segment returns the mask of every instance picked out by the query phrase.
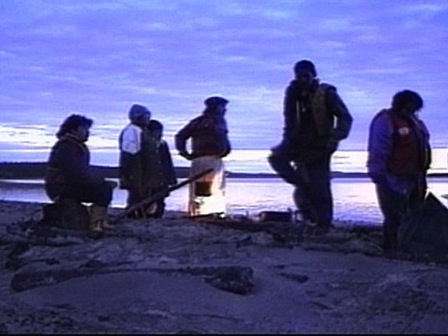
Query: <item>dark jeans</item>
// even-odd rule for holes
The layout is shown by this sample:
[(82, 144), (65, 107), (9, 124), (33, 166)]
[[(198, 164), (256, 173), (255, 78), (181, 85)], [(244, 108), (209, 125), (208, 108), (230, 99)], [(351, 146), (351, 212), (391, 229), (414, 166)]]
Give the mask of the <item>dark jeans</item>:
[(141, 201), (145, 198), (145, 197), (144, 193), (139, 189), (141, 188), (130, 188), (128, 189), (127, 190), (127, 207), (128, 207), (132, 206)]
[(407, 202), (407, 198), (406, 196), (395, 192), (388, 188), (388, 187), (376, 184), (376, 190), (379, 207), (383, 215), (383, 250), (396, 250), (397, 246), (397, 235), (401, 220), (406, 210)]
[(333, 217), (333, 199), (331, 190), (330, 175), (330, 168), (331, 154), (326, 154), (321, 156), (309, 163), (293, 165), (290, 159), (285, 153), (279, 152), (273, 152), (268, 159), (271, 166), (284, 180), (295, 186), (293, 197), (296, 205), (303, 218), (314, 222), (323, 227), (330, 227)]
[(426, 182), (423, 180), (418, 182), (416, 187), (412, 190), (410, 194), (400, 194), (390, 189), (389, 187), (378, 184), (376, 184), (376, 190), (379, 207), (383, 215), (383, 249), (386, 251), (392, 251), (397, 249), (398, 242), (397, 240), (398, 232), (403, 216), (405, 212), (414, 208), (421, 204), (425, 196), (426, 190)]
[(65, 184), (46, 184), (45, 189), (48, 196), (51, 200), (55, 200), (57, 197), (74, 199), (80, 202), (92, 203), (95, 205), (108, 207), (111, 202), (113, 195), (113, 189), (115, 188), (115, 184), (106, 181), (102, 183), (82, 184), (75, 184), (71, 185)]
[[(150, 217), (156, 218), (160, 218), (164, 215), (166, 203), (165, 205), (165, 198), (167, 197), (162, 197), (155, 201), (156, 205), (157, 205), (156, 210), (152, 216)], [(157, 194), (158, 193), (162, 191), (168, 189), (165, 187), (161, 187), (159, 188), (154, 188), (151, 193), (151, 195)]]

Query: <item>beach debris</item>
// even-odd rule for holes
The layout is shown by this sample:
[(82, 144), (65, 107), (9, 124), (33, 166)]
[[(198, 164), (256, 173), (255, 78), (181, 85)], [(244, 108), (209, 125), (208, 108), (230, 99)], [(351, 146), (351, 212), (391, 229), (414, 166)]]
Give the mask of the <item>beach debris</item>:
[[(0, 228), (0, 252), (5, 263), (0, 290), (0, 331), (11, 333), (29, 332), (92, 333), (106, 331), (111, 333), (180, 332), (186, 331), (221, 332), (274, 332), (293, 333), (319, 330), (351, 333), (365, 330), (383, 332), (419, 332), (435, 320), (441, 333), (447, 328), (443, 318), (447, 312), (444, 303), (448, 297), (446, 268), (425, 264), (402, 263), (379, 259), (385, 255), (378, 253), (372, 258), (361, 255), (371, 253), (382, 238), (381, 226), (341, 226), (339, 222), (324, 235), (316, 235), (303, 230), (300, 223), (251, 221), (246, 218), (206, 219), (176, 218), (128, 220), (111, 232), (104, 233), (100, 239), (80, 238), (87, 232), (50, 227), (47, 231), (29, 231), (34, 221), (14, 223), (16, 230), (24, 236), (16, 240), (17, 236), (6, 231), (6, 225)], [(63, 237), (78, 237), (81, 243), (55, 248), (54, 239)], [(240, 301), (252, 309), (245, 315), (228, 308)], [(309, 317), (297, 320), (304, 312), (316, 317), (313, 329), (304, 329)], [(359, 254), (354, 256), (330, 253), (310, 253), (304, 250), (312, 246), (315, 250)], [(49, 245), (36, 244), (39, 238), (42, 243), (46, 234)], [(256, 305), (261, 302), (270, 302), (261, 309)], [(399, 321), (407, 322), (405, 330)], [(372, 319), (377, 327), (372, 329)], [(422, 329), (410, 329), (422, 325)], [(26, 237), (25, 232), (34, 232)], [(327, 322), (325, 329), (320, 326)]]
[(235, 219), (231, 218), (219, 219), (214, 219), (210, 217), (208, 217), (201, 219), (195, 219), (195, 221), (208, 225), (209, 224), (215, 225), (223, 228), (251, 232), (262, 232), (271, 235), (276, 244), (290, 247), (301, 243), (303, 237), (302, 233), (303, 229), (302, 226), (295, 223), (290, 223), (270, 221), (264, 222), (254, 221), (238, 217)]
[(293, 213), (289, 211), (263, 211), (258, 214), (259, 221), (262, 222), (272, 221), (277, 222), (293, 222), (294, 220)]
[(308, 281), (309, 279), (310, 278), (306, 275), (291, 273), (285, 272), (281, 272), (280, 275), (284, 277), (292, 280), (299, 283), (304, 283)]
[(156, 201), (161, 198), (165, 197), (171, 193), (171, 192), (176, 190), (204, 176), (213, 171), (214, 170), (210, 168), (192, 176), (185, 180), (177, 184), (166, 189), (160, 191), (125, 209), (125, 211), (110, 221), (110, 224), (116, 224), (120, 221), (125, 218), (130, 214), (146, 205), (148, 205)]
[(66, 280), (88, 274), (93, 272), (89, 272), (77, 270), (47, 270), (43, 271), (28, 272), (18, 273), (13, 276), (11, 280), (11, 288), (15, 291), (19, 292), (36, 287), (53, 285)]
[(251, 268), (247, 267), (241, 267), (237, 266), (239, 267), (226, 268), (209, 277), (207, 277), (205, 281), (210, 284), (219, 289), (237, 294), (244, 295), (251, 293), (254, 287), (253, 278), (253, 272)]

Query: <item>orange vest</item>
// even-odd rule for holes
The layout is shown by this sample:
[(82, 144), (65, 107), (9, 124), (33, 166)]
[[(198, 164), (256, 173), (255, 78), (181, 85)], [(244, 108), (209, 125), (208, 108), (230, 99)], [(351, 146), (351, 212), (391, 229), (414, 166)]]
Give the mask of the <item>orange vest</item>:
[(403, 175), (416, 174), (425, 171), (428, 167), (428, 157), (426, 148), (426, 135), (422, 125), (420, 125), (418, 120), (414, 120), (402, 117), (393, 113), (390, 113), (393, 128), (392, 143), (392, 152), (388, 162), (388, 168), (391, 173), (399, 175)]

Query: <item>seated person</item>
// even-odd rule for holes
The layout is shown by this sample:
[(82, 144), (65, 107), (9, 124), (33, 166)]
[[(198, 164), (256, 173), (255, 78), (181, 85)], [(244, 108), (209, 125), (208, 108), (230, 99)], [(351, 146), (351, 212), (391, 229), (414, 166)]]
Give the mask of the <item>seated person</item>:
[(85, 143), (88, 139), (93, 120), (80, 115), (71, 115), (65, 119), (56, 135), (58, 139), (51, 151), (48, 162), (47, 173), (45, 179), (45, 190), (49, 198), (54, 201), (63, 198), (69, 198), (84, 202), (91, 203), (90, 212), (89, 228), (96, 231), (101, 231), (106, 228), (111, 228), (107, 221), (107, 215), (108, 207), (112, 200), (113, 193), (116, 183), (106, 180), (102, 177), (92, 174), (90, 164), (90, 153), (88, 148)]

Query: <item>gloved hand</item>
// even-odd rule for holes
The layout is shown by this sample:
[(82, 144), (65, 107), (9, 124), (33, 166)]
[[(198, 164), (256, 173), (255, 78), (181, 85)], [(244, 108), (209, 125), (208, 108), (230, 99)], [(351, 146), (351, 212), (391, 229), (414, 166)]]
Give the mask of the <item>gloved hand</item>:
[(225, 157), (230, 154), (231, 150), (230, 148), (228, 149), (227, 149), (220, 155), (218, 156), (222, 158)]
[(119, 178), (119, 189), (129, 189), (131, 186), (131, 184), (128, 178), (122, 176), (120, 177)]
[(289, 158), (287, 159), (291, 159), (297, 156), (296, 150), (296, 146), (294, 146), (293, 142), (287, 139), (283, 139), (280, 143), (272, 147), (271, 148), (271, 155), (276, 155), (285, 156)]
[(373, 182), (373, 183), (384, 186), (387, 186), (388, 184), (386, 175), (383, 173), (370, 173), (369, 171), (368, 175)]
[(131, 176), (127, 175), (128, 176), (119, 176), (119, 181), (118, 185), (119, 189), (123, 189), (128, 190), (137, 188), (140, 184), (138, 180), (137, 180), (135, 176)]
[(107, 185), (108, 185), (113, 189), (115, 189), (118, 185), (118, 183), (114, 181), (110, 180), (107, 180), (105, 181)]
[(184, 152), (179, 152), (179, 155), (183, 157), (188, 160), (192, 160), (192, 158), (193, 158), (191, 154), (186, 151), (182, 151)]
[(334, 138), (330, 138), (330, 139), (327, 145), (327, 148), (330, 153), (334, 153), (337, 150), (339, 142), (338, 140)]

